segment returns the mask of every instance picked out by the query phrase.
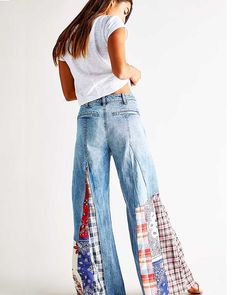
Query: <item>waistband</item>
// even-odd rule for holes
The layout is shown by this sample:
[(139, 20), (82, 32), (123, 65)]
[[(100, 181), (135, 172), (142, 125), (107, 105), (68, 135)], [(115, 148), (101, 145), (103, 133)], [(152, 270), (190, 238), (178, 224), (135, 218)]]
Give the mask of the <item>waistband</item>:
[(88, 102), (82, 105), (85, 106), (90, 106), (94, 104), (101, 104), (101, 105), (109, 103), (109, 102), (122, 100), (124, 102), (122, 103), (127, 103), (127, 100), (136, 100), (136, 98), (133, 93), (115, 93), (107, 95), (106, 95), (96, 99)]

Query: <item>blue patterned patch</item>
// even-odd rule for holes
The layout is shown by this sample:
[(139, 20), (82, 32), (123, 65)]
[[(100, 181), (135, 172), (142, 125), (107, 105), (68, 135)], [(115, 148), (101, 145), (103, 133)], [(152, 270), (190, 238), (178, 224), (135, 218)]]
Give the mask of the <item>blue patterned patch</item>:
[(166, 274), (163, 265), (163, 259), (159, 259), (161, 260), (155, 261), (153, 262), (153, 266), (154, 272), (156, 279), (157, 283), (158, 293), (160, 295), (165, 295), (169, 294), (168, 285)]
[(94, 279), (93, 268), (90, 253), (89, 246), (90, 248), (89, 242), (90, 241), (86, 239), (84, 240), (80, 239), (78, 243), (79, 244), (78, 251), (78, 271), (82, 279), (83, 284), (84, 294), (87, 295), (94, 294)]

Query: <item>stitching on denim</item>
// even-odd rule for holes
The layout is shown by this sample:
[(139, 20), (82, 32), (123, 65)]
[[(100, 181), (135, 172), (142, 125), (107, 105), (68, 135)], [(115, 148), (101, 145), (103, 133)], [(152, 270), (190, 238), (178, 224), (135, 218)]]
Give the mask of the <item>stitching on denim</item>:
[(126, 110), (122, 110), (114, 112), (112, 112), (113, 117), (114, 116), (125, 113), (128, 114), (135, 114), (139, 115), (139, 111), (137, 110), (130, 109)]
[(141, 172), (143, 180), (145, 184), (147, 195), (147, 199), (148, 197), (148, 195), (147, 184), (142, 170), (141, 165), (137, 158), (135, 152), (134, 154), (134, 150), (130, 142), (130, 146), (134, 155), (135, 159), (137, 162), (139, 166), (139, 168)]
[[(134, 157), (134, 158), (138, 164), (140, 170), (142, 175), (143, 180), (145, 184), (147, 196), (148, 199), (148, 195), (147, 184), (145, 180), (143, 172), (141, 168), (141, 166), (137, 158), (131, 143), (130, 127), (129, 124), (128, 118), (125, 117), (127, 123), (128, 129), (129, 142), (129, 146), (133, 153)], [(139, 206), (141, 205), (139, 201)]]
[(107, 126), (107, 118), (106, 111), (107, 113), (106, 109), (106, 106), (107, 102), (105, 102), (105, 104), (103, 106), (103, 119), (104, 123), (105, 135), (106, 141), (108, 145), (108, 141)]
[(83, 115), (87, 116), (88, 115), (92, 117), (98, 117), (99, 115), (100, 114), (96, 111), (88, 111), (86, 112), (82, 112), (78, 114), (78, 118), (85, 116)]
[(88, 157), (87, 144), (87, 128), (88, 130), (87, 125), (88, 123), (86, 119), (85, 121), (84, 136), (84, 145), (85, 157), (86, 163), (88, 161)]
[[(82, 131), (82, 135), (84, 140), (83, 147), (84, 153), (85, 157), (84, 155), (85, 160), (81, 163), (83, 171), (84, 176), (86, 172), (86, 163), (88, 162), (87, 144), (87, 119), (86, 122), (80, 124), (79, 127)], [(82, 218), (83, 214), (83, 208), (79, 217), (79, 228), (77, 234), (76, 232), (77, 236), (78, 234), (77, 239), (79, 238), (79, 232)], [(84, 189), (82, 197), (83, 195), (84, 197), (86, 190), (86, 185), (84, 181)], [(76, 142), (75, 144), (75, 153), (76, 151)], [(77, 157), (76, 153), (75, 156), (76, 157)], [(74, 182), (74, 177), (73, 180)], [(78, 197), (77, 195), (76, 198)], [(74, 167), (73, 169), (75, 169)], [(77, 139), (76, 140), (77, 142)]]
[[(98, 102), (99, 99), (100, 98), (96, 99), (93, 101), (88, 102), (90, 103), (90, 107), (96, 106), (101, 104), (99, 100)], [(108, 100), (107, 102), (108, 104), (113, 103), (122, 102), (122, 99), (111, 99), (113, 100)], [(137, 99), (133, 98), (127, 98), (127, 102), (132, 101), (136, 101), (137, 103)], [(87, 106), (84, 107), (88, 108)]]
[[(128, 133), (129, 146), (130, 147), (131, 136), (130, 135), (130, 130), (128, 122), (126, 116), (125, 119), (127, 124), (125, 125), (127, 125)], [(135, 185), (135, 190), (138, 191), (137, 188), (136, 183), (133, 176), (133, 173), (131, 173), (132, 175), (133, 181), (134, 187)], [(129, 148), (129, 152), (130, 158), (131, 160), (131, 151), (134, 151), (130, 148)], [(134, 156), (135, 158), (135, 155)], [(140, 202), (139, 203), (140, 205)]]

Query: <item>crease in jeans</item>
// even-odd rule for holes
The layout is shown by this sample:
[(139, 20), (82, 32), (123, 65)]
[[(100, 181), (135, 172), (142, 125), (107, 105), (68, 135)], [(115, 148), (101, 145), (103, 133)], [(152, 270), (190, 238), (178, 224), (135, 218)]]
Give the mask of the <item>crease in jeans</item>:
[[(133, 148), (132, 146), (131, 139), (130, 130), (129, 121), (128, 121), (129, 119), (125, 117), (127, 123), (128, 133), (129, 146), (131, 151), (132, 151), (134, 158), (134, 159), (137, 163), (142, 176), (143, 181), (145, 185), (146, 191), (146, 195), (148, 199), (148, 192), (147, 185), (141, 165), (138, 160), (135, 153)], [(139, 201), (139, 205), (141, 205), (140, 203), (140, 199)], [(135, 182), (136, 181), (132, 182), (135, 183)], [(137, 188), (136, 190), (138, 191)]]

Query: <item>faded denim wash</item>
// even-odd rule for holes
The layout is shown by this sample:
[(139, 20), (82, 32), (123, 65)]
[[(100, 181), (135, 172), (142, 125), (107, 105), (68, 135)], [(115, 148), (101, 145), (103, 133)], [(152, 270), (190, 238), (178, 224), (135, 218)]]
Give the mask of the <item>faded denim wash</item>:
[(81, 105), (77, 118), (77, 130), (74, 154), (72, 185), (72, 195), (74, 230), (72, 261), (72, 272), (77, 294), (91, 294), (122, 295), (126, 294), (124, 283), (119, 263), (112, 227), (110, 208), (109, 178), (110, 174), (110, 160), (112, 155), (116, 167), (126, 207), (127, 219), (133, 254), (142, 294), (177, 295), (194, 285), (194, 280), (192, 274), (185, 261), (181, 245), (175, 232), (170, 223), (167, 212), (159, 197), (159, 190), (157, 178), (157, 174), (149, 147), (149, 143), (142, 120), (136, 97), (131, 93), (127, 94), (110, 94)]

